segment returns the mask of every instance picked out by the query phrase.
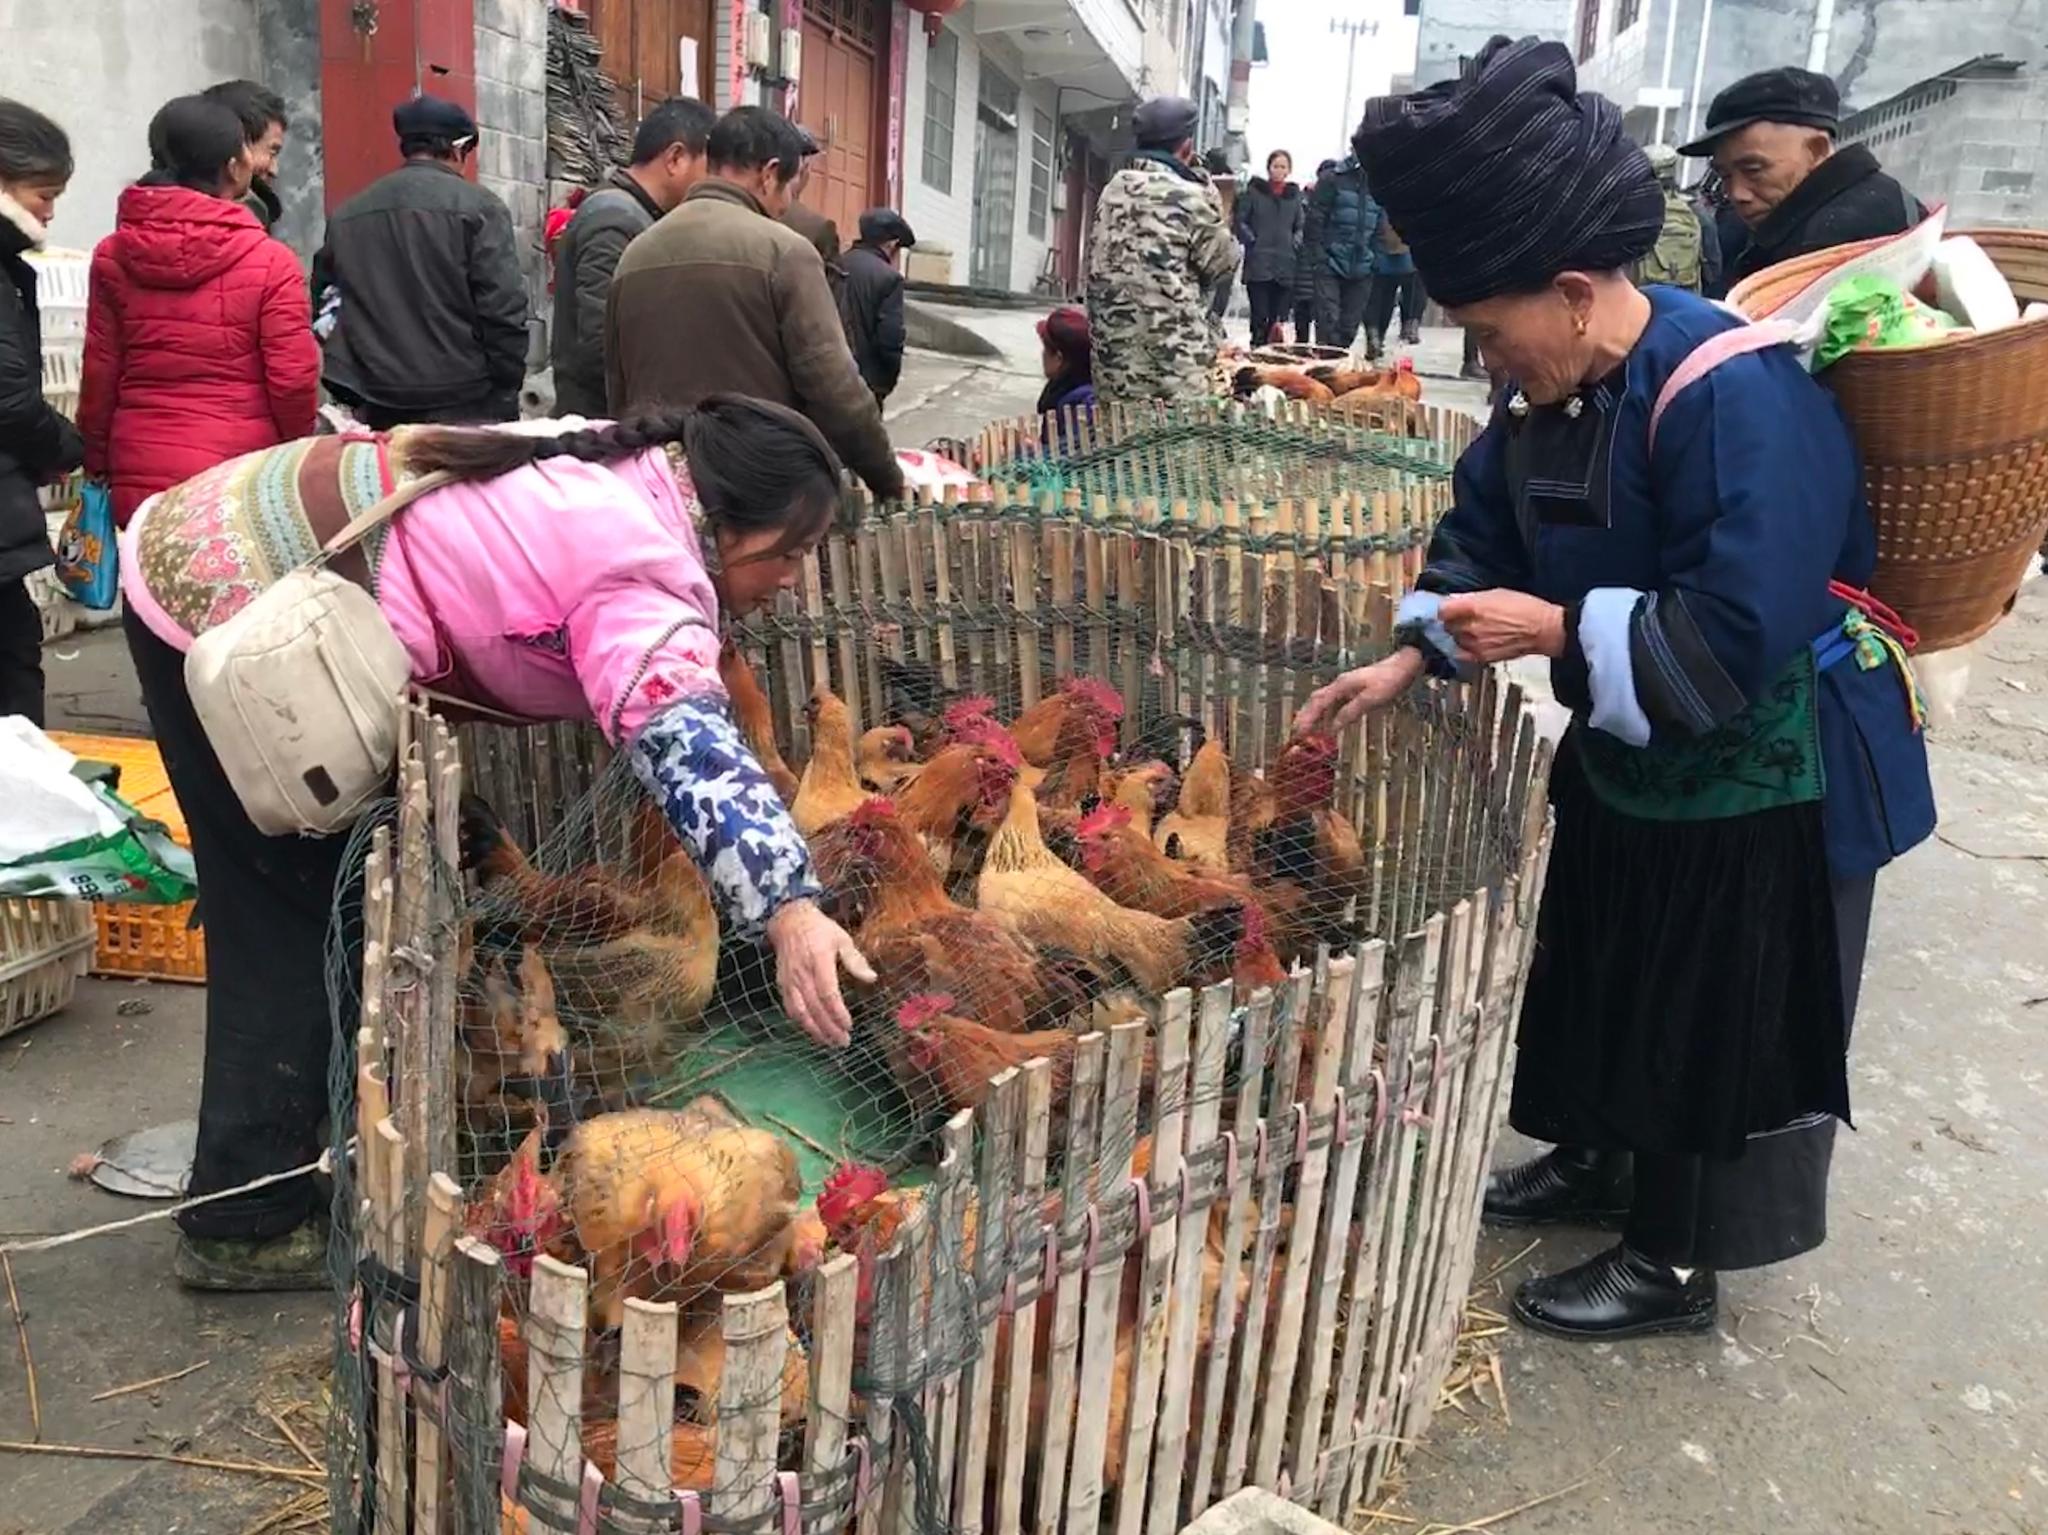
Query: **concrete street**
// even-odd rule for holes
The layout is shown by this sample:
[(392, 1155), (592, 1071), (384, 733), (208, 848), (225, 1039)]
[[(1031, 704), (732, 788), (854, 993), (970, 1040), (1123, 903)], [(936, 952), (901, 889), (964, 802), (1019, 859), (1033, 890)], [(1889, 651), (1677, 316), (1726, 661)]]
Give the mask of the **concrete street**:
[[(1501, 1350), (1508, 1410), (1469, 1392), (1412, 1454), (1392, 1514), (1458, 1526), (1571, 1487), (1570, 1492), (1489, 1528), (1582, 1535), (1773, 1535), (1782, 1531), (2029, 1535), (2048, 1530), (2048, 949), (2048, 582), (2032, 583), (2015, 614), (1981, 646), (1963, 716), (1934, 740), (1942, 834), (1882, 880), (1852, 1071), (1858, 1123), (1838, 1151), (1830, 1244), (1784, 1268), (1724, 1278), (1721, 1331), (1707, 1339), (1586, 1348), (1509, 1332), (1484, 1344)], [(13, 1263), (37, 1371), (45, 1441), (300, 1464), (267, 1412), (281, 1412), (317, 1453), (329, 1301), (324, 1297), (198, 1299), (169, 1279), (170, 1229), (158, 1223)], [(191, 987), (88, 981), (67, 1013), (0, 1041), (0, 1239), (40, 1235), (136, 1214), (145, 1208), (65, 1178), (67, 1162), (118, 1132), (191, 1115), (197, 1098), (202, 993)], [(0, 1535), (234, 1535), (299, 1490), (294, 1485), (145, 1464), (0, 1456)], [(1004, 355), (977, 362), (917, 353), (887, 414), (896, 440), (913, 445), (1029, 409), (1040, 385), (1032, 314), (971, 312)], [(53, 726), (139, 734), (144, 721), (118, 630), (60, 640), (47, 651)], [(1505, 1265), (1476, 1299), (1498, 1311), (1516, 1279), (1591, 1252), (1595, 1237), (1488, 1238), (1477, 1272)], [(10, 1324), (0, 1323), (0, 1440), (31, 1437), (24, 1374)], [(1434, 376), (1457, 368), (1457, 333), (1431, 332), (1417, 356), (1433, 399), (1474, 404), (1480, 391)], [(203, 1367), (167, 1385), (91, 1399), (195, 1364)]]

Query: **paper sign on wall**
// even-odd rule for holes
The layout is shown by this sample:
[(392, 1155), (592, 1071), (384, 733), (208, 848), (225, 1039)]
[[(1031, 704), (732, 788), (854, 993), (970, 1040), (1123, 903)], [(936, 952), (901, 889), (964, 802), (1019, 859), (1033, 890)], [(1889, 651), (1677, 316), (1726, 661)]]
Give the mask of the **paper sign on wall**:
[(701, 89), (701, 82), (699, 70), (699, 41), (693, 37), (679, 37), (679, 93), (686, 96), (696, 97)]

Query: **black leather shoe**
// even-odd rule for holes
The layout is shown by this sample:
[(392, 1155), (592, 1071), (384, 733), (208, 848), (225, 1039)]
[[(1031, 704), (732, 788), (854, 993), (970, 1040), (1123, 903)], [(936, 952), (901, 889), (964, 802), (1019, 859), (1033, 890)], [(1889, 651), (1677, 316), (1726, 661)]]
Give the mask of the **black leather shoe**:
[(1622, 1154), (1560, 1146), (1531, 1161), (1489, 1175), (1484, 1204), (1484, 1220), (1495, 1226), (1522, 1226), (1563, 1223), (1617, 1228), (1629, 1211), (1632, 1188), (1629, 1160)]
[(1599, 1340), (1709, 1331), (1715, 1324), (1718, 1283), (1712, 1270), (1699, 1269), (1680, 1272), (1642, 1256), (1623, 1243), (1560, 1274), (1527, 1279), (1517, 1289), (1513, 1309), (1516, 1319), (1536, 1331), (1565, 1338)]

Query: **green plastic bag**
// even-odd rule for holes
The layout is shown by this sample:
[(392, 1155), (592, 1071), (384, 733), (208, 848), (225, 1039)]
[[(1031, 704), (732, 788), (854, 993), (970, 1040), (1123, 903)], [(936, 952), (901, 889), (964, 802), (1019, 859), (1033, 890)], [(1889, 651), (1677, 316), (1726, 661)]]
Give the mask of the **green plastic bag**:
[(146, 818), (110, 790), (95, 765), (76, 761), (26, 721), (17, 716), (0, 720), (0, 800), (11, 812), (0, 824), (0, 896), (78, 899), (121, 903), (174, 904), (192, 900), (198, 890), (191, 854), (173, 841), (162, 824)]
[(1842, 281), (1829, 292), (1823, 332), (1815, 351), (1815, 370), (1827, 367), (1851, 351), (1907, 346), (1926, 342), (1957, 328), (1957, 323), (1942, 310), (1920, 303), (1889, 278), (1865, 274)]

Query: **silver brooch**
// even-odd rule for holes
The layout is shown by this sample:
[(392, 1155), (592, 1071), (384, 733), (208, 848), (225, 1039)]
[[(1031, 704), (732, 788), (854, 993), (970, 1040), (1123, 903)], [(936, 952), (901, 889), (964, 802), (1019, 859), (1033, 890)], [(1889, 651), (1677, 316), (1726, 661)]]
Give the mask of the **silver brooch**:
[(1526, 417), (1530, 409), (1530, 405), (1526, 395), (1517, 388), (1510, 397), (1507, 403), (1507, 408), (1512, 415), (1518, 418)]
[(1568, 419), (1576, 420), (1582, 415), (1584, 408), (1584, 399), (1579, 396), (1574, 396), (1566, 402), (1564, 409)]

